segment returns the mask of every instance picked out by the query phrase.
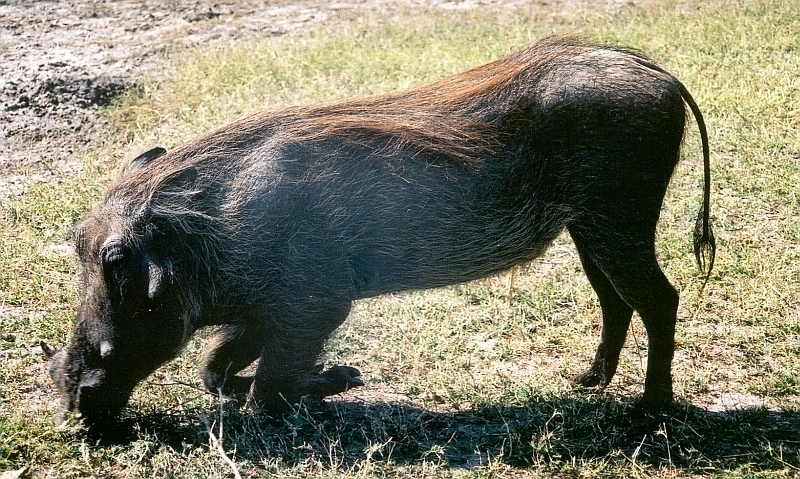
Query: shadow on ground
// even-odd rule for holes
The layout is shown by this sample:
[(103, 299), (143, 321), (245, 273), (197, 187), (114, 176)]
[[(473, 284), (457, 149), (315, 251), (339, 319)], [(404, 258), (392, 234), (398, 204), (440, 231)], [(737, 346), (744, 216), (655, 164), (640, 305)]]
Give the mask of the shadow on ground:
[(189, 443), (196, 447), (209, 442), (207, 423), (216, 428), (221, 416), (225, 425), (225, 449), (235, 452), (235, 459), (257, 464), (277, 458), (287, 467), (317, 461), (330, 468), (358, 469), (368, 462), (415, 465), (425, 462), (455, 468), (469, 468), (500, 462), (516, 467), (534, 467), (557, 471), (572, 465), (588, 465), (629, 467), (633, 464), (673, 468), (689, 474), (729, 470), (800, 470), (800, 411), (775, 412), (764, 408), (753, 408), (730, 411), (708, 411), (686, 403), (678, 403), (669, 411), (658, 416), (636, 413), (633, 407), (608, 396), (576, 396), (570, 397), (537, 397), (517, 406), (487, 405), (466, 411), (436, 412), (406, 403), (370, 403), (336, 400), (323, 406), (303, 407), (281, 418), (258, 416), (245, 409), (227, 407), (222, 414), (189, 424), (186, 417), (152, 414), (125, 419), (118, 430), (101, 442), (128, 442), (143, 434), (153, 436), (178, 452)]

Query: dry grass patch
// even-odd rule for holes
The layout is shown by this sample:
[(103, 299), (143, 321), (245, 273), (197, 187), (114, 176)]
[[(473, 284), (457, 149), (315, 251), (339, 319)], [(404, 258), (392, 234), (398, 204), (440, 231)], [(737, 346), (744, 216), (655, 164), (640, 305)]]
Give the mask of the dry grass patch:
[[(524, 477), (530, 475), (584, 477), (686, 477), (702, 475), (745, 477), (792, 477), (800, 471), (800, 211), (797, 192), (800, 184), (800, 124), (798, 84), (800, 32), (796, 1), (713, 1), (701, 4), (664, 2), (623, 9), (615, 14), (588, 7), (571, 16), (484, 15), (401, 17), (390, 23), (354, 23), (338, 30), (242, 42), (174, 57), (167, 80), (146, 82), (107, 114), (119, 130), (99, 156), (85, 158), (81, 172), (62, 175), (58, 181), (26, 184), (27, 192), (2, 205), (0, 264), (0, 375), (0, 471), (28, 467), (39, 476), (221, 477), (234, 472), (208, 440), (211, 426), (242, 477)], [(692, 91), (710, 124), (713, 174), (712, 210), (720, 243), (716, 268), (704, 291), (692, 256), (690, 234), (701, 191), (699, 140), (693, 131), (687, 137), (685, 155), (667, 197), (659, 229), (658, 257), (682, 296), (674, 371), (678, 402), (667, 415), (634, 416), (630, 407), (643, 385), (647, 336), (636, 319), (616, 378), (606, 392), (573, 391), (568, 379), (588, 366), (597, 340), (600, 310), (566, 235), (541, 259), (520, 269), (511, 290), (506, 275), (434, 291), (403, 293), (362, 301), (328, 346), (326, 360), (360, 366), (369, 385), (318, 406), (304, 406), (282, 419), (265, 418), (199, 391), (196, 370), (206, 333), (199, 334), (181, 357), (163, 367), (136, 391), (114, 442), (90, 443), (76, 422), (58, 430), (52, 426), (53, 392), (37, 353), (37, 340), (65, 343), (77, 299), (77, 261), (69, 252), (72, 224), (98, 199), (122, 156), (130, 157), (155, 143), (170, 147), (254, 109), (392, 90), (426, 82), (500, 56), (554, 30), (579, 30), (595, 39), (636, 46), (667, 65)]]

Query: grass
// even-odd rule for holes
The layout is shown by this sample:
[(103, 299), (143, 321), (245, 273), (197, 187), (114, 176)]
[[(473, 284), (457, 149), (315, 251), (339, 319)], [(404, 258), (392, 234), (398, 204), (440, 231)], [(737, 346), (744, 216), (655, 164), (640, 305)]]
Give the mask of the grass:
[[(531, 475), (581, 477), (795, 477), (800, 471), (800, 143), (800, 20), (797, 0), (737, 1), (712, 0), (701, 4), (661, 2), (623, 9), (615, 14), (587, 6), (568, 14), (487, 14), (402, 16), (388, 23), (373, 19), (301, 35), (241, 41), (215, 48), (176, 54), (164, 79), (143, 83), (106, 112), (114, 129), (109, 137), (92, 139), (98, 153), (84, 158), (80, 172), (25, 183), (25, 191), (0, 208), (0, 352), (0, 471), (27, 468), (34, 477), (231, 477), (232, 468), (210, 441), (209, 431), (222, 438), (223, 451), (244, 477), (522, 477)], [(95, 444), (76, 422), (57, 429), (52, 424), (56, 398), (36, 347), (39, 339), (65, 344), (78, 299), (78, 264), (69, 250), (72, 225), (96, 202), (114, 174), (119, 157), (130, 157), (156, 143), (170, 147), (243, 114), (264, 107), (388, 91), (423, 83), (496, 58), (553, 31), (579, 31), (596, 40), (635, 46), (660, 61), (688, 86), (705, 113), (711, 136), (713, 177), (712, 209), (719, 242), (717, 266), (704, 291), (692, 257), (690, 232), (700, 199), (701, 174), (697, 134), (687, 135), (685, 157), (674, 179), (661, 216), (658, 250), (662, 266), (682, 295), (674, 370), (677, 403), (670, 413), (655, 417), (633, 416), (630, 406), (642, 388), (647, 336), (636, 320), (613, 384), (602, 394), (572, 390), (568, 379), (588, 366), (599, 331), (599, 307), (566, 235), (542, 258), (520, 269), (512, 289), (507, 275), (437, 290), (396, 294), (361, 302), (327, 348), (326, 361), (353, 365), (363, 370), (368, 387), (331, 400), (326, 407), (304, 406), (282, 419), (264, 418), (200, 392), (195, 371), (207, 333), (200, 333), (181, 357), (161, 368), (136, 391), (123, 419), (121, 440)]]

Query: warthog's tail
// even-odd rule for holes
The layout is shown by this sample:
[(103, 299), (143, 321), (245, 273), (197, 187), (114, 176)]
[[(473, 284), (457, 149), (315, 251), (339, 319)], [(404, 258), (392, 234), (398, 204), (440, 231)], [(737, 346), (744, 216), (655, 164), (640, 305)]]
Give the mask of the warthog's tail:
[(697, 104), (685, 86), (671, 74), (647, 58), (636, 55), (637, 61), (644, 66), (672, 77), (679, 87), (683, 99), (689, 107), (696, 121), (701, 138), (702, 143), (704, 175), (703, 204), (697, 216), (694, 233), (694, 252), (698, 266), (705, 275), (705, 279), (702, 288), (708, 281), (715, 261), (716, 243), (710, 219), (710, 153), (707, 129), (701, 112)]
[(693, 98), (683, 84), (680, 83), (682, 97), (691, 110), (697, 123), (701, 138), (702, 144), (704, 167), (704, 180), (703, 203), (697, 217), (694, 233), (694, 251), (697, 263), (706, 276), (703, 287), (709, 278), (715, 261), (716, 244), (709, 216), (710, 204), (710, 161), (709, 144), (706, 126), (700, 110)]

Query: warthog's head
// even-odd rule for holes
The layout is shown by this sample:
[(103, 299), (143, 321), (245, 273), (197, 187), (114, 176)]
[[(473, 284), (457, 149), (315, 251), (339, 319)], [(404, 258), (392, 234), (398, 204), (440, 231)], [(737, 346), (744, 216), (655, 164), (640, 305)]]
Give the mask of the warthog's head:
[(61, 422), (66, 412), (79, 412), (87, 425), (102, 428), (115, 418), (126, 404), (136, 384), (177, 354), (191, 332), (189, 327), (191, 306), (186, 304), (186, 296), (179, 291), (175, 279), (175, 259), (182, 247), (166, 227), (153, 220), (146, 204), (121, 202), (118, 197), (110, 194), (106, 201), (76, 227), (76, 247), (83, 269), (82, 300), (76, 316), (72, 338), (66, 348), (57, 352), (52, 347), (42, 344), (45, 356), (51, 358), (50, 374), (61, 396), (61, 412), (56, 422)]

